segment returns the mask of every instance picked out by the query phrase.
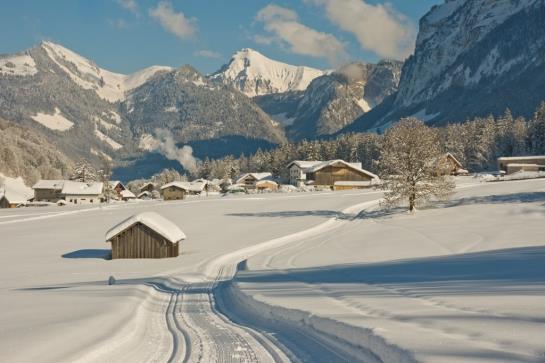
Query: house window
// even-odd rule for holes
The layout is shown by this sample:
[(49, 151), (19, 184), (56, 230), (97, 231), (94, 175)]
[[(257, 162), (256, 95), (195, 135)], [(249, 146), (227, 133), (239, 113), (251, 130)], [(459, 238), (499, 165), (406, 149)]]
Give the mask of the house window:
[(90, 203), (93, 203), (93, 199), (90, 199)]

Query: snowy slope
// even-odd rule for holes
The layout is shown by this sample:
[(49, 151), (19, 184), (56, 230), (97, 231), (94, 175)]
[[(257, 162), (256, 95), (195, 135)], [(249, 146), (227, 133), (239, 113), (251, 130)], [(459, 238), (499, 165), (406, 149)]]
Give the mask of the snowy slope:
[(41, 46), (47, 53), (51, 59), (76, 83), (83, 88), (95, 90), (100, 97), (111, 102), (115, 102), (123, 100), (127, 92), (141, 85), (158, 72), (172, 70), (172, 67), (158, 66), (153, 66), (139, 71), (130, 75), (118, 74), (98, 67), (95, 63), (60, 45), (50, 42), (42, 42)]
[(10, 56), (0, 56), (0, 75), (25, 76), (30, 76), (36, 74), (37, 70), (36, 65), (33, 58), (27, 53)]
[(302, 66), (295, 66), (276, 61), (268, 58), (256, 51), (251, 49), (245, 48), (235, 53), (228, 64), (223, 66), (219, 71), (211, 75), (210, 78), (233, 86), (245, 94), (250, 97), (275, 93), (281, 93), (291, 91), (305, 90), (312, 80), (326, 73), (318, 69)]

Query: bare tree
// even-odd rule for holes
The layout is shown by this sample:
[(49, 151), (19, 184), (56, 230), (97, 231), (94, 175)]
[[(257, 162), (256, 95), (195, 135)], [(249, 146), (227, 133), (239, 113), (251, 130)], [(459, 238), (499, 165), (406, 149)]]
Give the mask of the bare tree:
[(445, 200), (451, 194), (455, 186), (450, 177), (446, 175), (446, 167), (437, 130), (428, 127), (422, 122), (414, 118), (410, 118), (402, 120), (386, 132), (379, 147), (381, 152), (379, 162), (380, 176), (384, 180), (383, 187), (385, 191), (385, 207), (392, 207), (398, 205), (404, 201), (408, 201), (410, 212), (414, 211), (417, 205), (427, 202), (433, 197)]

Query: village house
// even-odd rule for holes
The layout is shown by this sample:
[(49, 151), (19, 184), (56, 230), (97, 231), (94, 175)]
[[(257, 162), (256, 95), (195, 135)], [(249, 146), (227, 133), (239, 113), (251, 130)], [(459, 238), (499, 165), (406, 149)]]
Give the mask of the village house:
[(104, 186), (102, 182), (90, 182), (90, 183), (71, 181), (64, 181), (64, 184), (60, 194), (62, 199), (66, 200), (66, 203), (77, 204), (94, 204), (103, 202), (103, 192)]
[(34, 202), (51, 202), (55, 203), (59, 200), (62, 199), (61, 194), (64, 184), (65, 180), (39, 180), (32, 188), (34, 191)]
[(270, 180), (261, 180), (256, 182), (256, 189), (261, 192), (267, 192), (274, 191), (278, 190), (278, 185), (279, 184), (274, 181)]
[(0, 208), (15, 208), (20, 205), (24, 204), (27, 202), (27, 198), (23, 195), (10, 191), (7, 190), (0, 194)]
[(128, 189), (124, 186), (124, 184), (119, 181), (109, 181), (109, 187), (116, 192), (117, 196), (118, 196), (117, 199), (120, 200), (122, 199), (122, 192)]
[(378, 176), (361, 168), (361, 163), (351, 163), (341, 160), (332, 160), (330, 161), (312, 161), (308, 162), (300, 161), (294, 161), (288, 165), (290, 172), (290, 181), (292, 185), (299, 186), (304, 184), (313, 185), (319, 187), (328, 187), (335, 190), (357, 189), (368, 188), (379, 180)]
[(104, 186), (102, 182), (91, 182), (87, 183), (65, 180), (41, 180), (33, 186), (34, 192), (34, 202), (49, 202), (56, 203), (60, 200), (64, 200), (66, 203), (77, 204), (93, 204), (103, 202), (103, 188)]
[(244, 187), (245, 189), (250, 190), (256, 189), (257, 185), (256, 187), (257, 182), (267, 180), (271, 180), (272, 182), (272, 174), (268, 172), (262, 172), (260, 173), (248, 173), (244, 174), (240, 177), (237, 179), (235, 184), (238, 184)]
[(161, 191), (164, 201), (171, 200), (180, 200), (184, 199), (189, 192), (189, 183), (185, 182), (176, 181), (174, 182), (168, 183), (161, 187)]
[(140, 193), (137, 196), (138, 199), (144, 199), (144, 200), (148, 199), (152, 199), (152, 194), (148, 191), (144, 191)]
[(146, 212), (132, 216), (115, 226), (106, 233), (106, 242), (111, 243), (112, 253), (111, 255), (112, 259), (164, 258), (177, 257), (180, 251), (180, 242), (186, 238), (185, 234), (173, 223), (155, 212)]
[(439, 168), (438, 174), (457, 176), (458, 175), (467, 175), (468, 171), (464, 169), (462, 164), (450, 153), (446, 153), (441, 159), (438, 164), (438, 170)]
[(139, 188), (139, 192), (141, 193), (145, 191), (152, 193), (155, 189), (156, 191), (156, 184), (151, 182), (147, 182)]
[(498, 158), (498, 169), (503, 172), (507, 174), (512, 174), (521, 171), (534, 172), (545, 171), (545, 156), (519, 156), (517, 157), (502, 157)]
[(127, 201), (136, 199), (136, 196), (129, 190), (122, 190), (120, 193), (120, 199), (124, 201)]

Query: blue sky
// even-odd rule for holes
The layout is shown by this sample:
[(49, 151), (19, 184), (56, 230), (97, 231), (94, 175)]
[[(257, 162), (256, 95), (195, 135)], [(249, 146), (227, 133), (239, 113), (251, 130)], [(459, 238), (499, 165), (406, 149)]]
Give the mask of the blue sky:
[(246, 47), (256, 49), (271, 58), (293, 64), (325, 68), (330, 68), (351, 60), (374, 62), (383, 57), (402, 58), (411, 52), (408, 45), (414, 41), (419, 19), (434, 5), (444, 1), (440, 0), (280, 0), (273, 1), (257, 0), (65, 0), (43, 1), (20, 0), (3, 3), (0, 15), (0, 53), (13, 53), (28, 48), (42, 40), (50, 40), (63, 45), (95, 61), (99, 66), (117, 72), (128, 73), (153, 64), (178, 66), (189, 63), (205, 74), (214, 71), (227, 61), (234, 51)]

